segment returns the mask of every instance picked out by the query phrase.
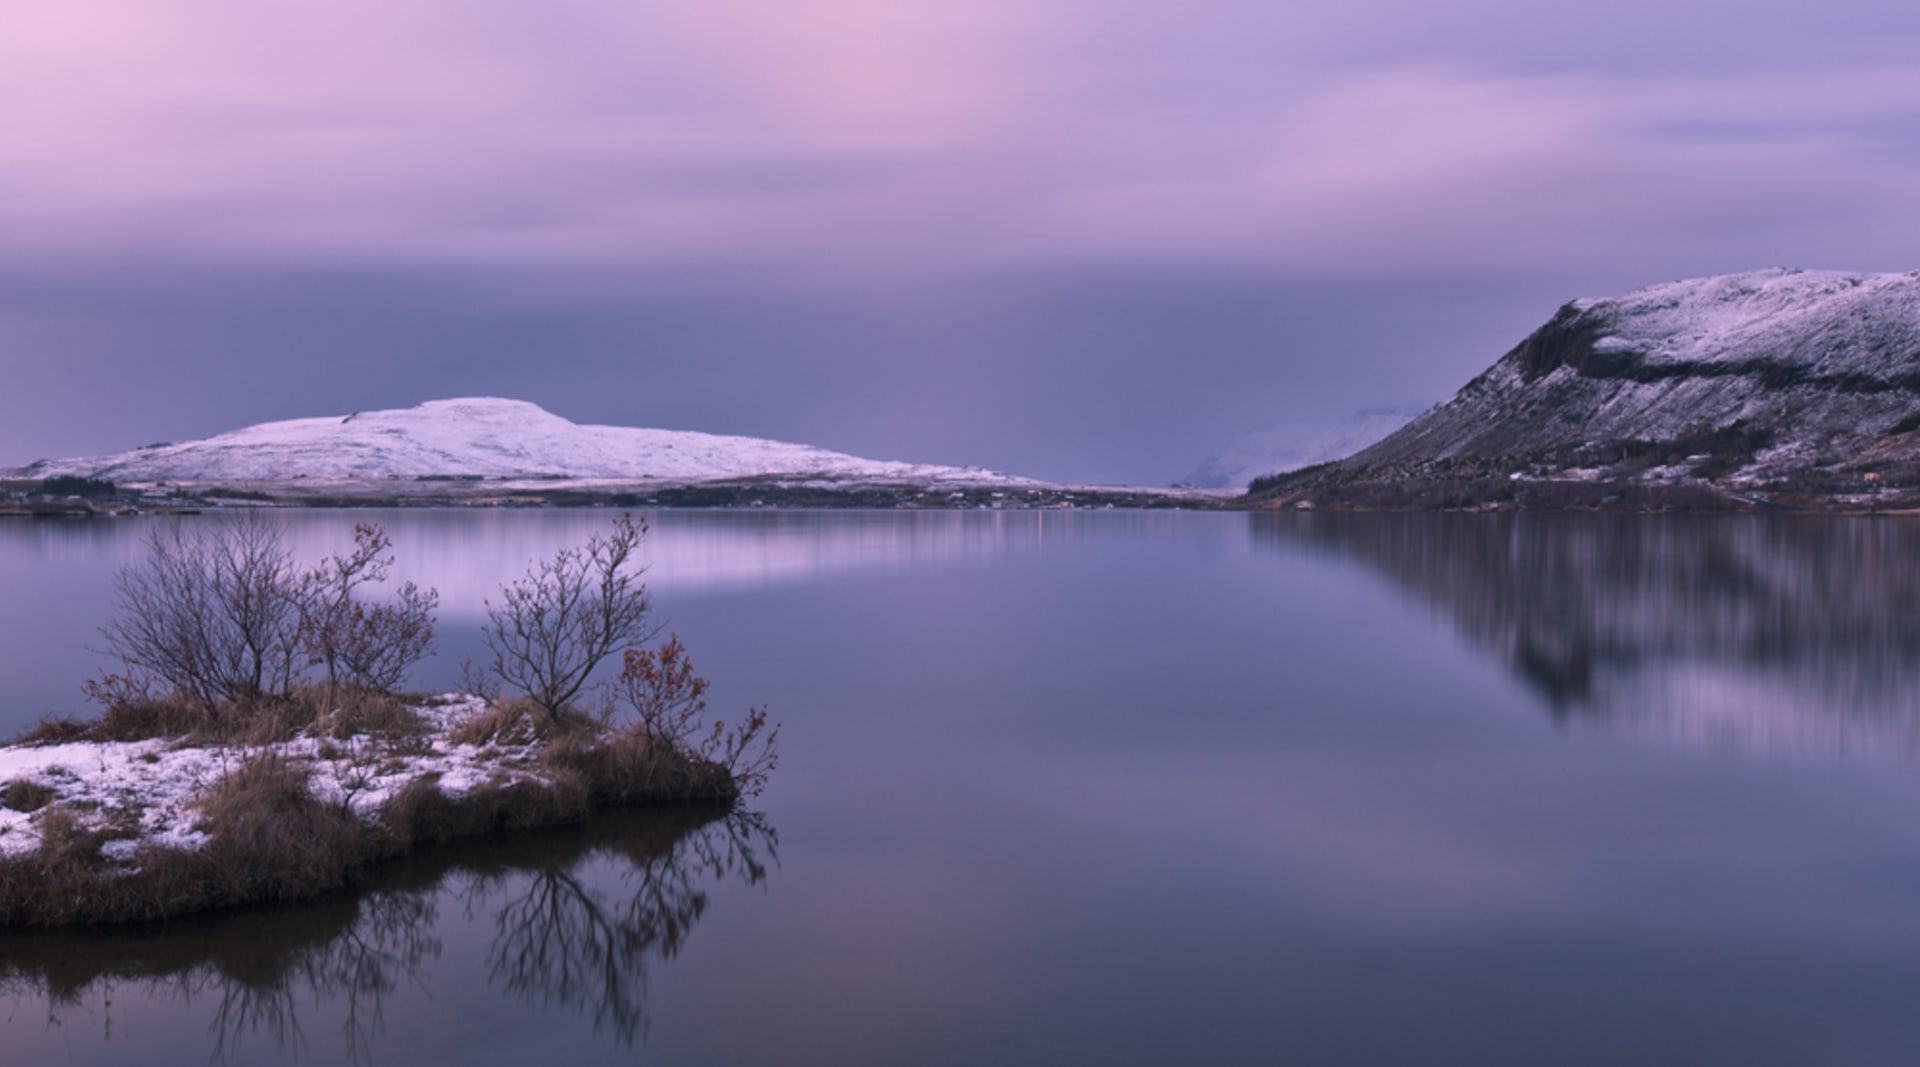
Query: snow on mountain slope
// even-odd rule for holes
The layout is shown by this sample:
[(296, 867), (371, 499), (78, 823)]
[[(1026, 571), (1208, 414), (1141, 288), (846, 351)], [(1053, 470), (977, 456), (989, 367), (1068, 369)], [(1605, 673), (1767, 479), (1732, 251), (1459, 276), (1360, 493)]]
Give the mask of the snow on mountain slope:
[(411, 408), (264, 423), (201, 440), (87, 458), (41, 461), (20, 472), (32, 478), (79, 474), (125, 484), (275, 482), (303, 479), (336, 482), (422, 477), (549, 478), (688, 483), (750, 477), (770, 477), (781, 480), (877, 483), (1030, 484), (1025, 480), (980, 469), (869, 460), (808, 446), (753, 438), (656, 429), (578, 425), (527, 402), (494, 398), (462, 398), (427, 402)]
[(1359, 411), (1344, 419), (1297, 419), (1268, 424), (1247, 432), (1210, 455), (1183, 482), (1199, 488), (1246, 488), (1254, 479), (1343, 458), (1389, 435), (1420, 413), (1415, 410), (1375, 408)]
[[(1473, 381), (1402, 429), (1312, 479), (1321, 487), (1364, 481), (1385, 485), (1438, 479), (1567, 478), (1612, 483), (1776, 487), (1829, 496), (1861, 490), (1920, 486), (1920, 274), (1855, 274), (1774, 269), (1655, 285), (1609, 299), (1574, 301)], [(1304, 486), (1281, 485), (1282, 493), (1298, 493)]]

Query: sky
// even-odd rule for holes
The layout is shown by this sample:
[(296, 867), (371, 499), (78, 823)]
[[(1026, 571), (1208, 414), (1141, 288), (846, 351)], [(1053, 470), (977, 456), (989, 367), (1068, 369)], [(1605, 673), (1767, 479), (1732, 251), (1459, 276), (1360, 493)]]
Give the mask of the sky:
[(408, 0), (101, 0), (72, 4), (0, 3), (0, 465), (198, 437), (256, 422), (487, 394), (531, 400), (572, 419), (791, 439), (877, 458), (975, 465), (1059, 480), (1166, 484), (1254, 426), (1441, 400), (1570, 300), (1693, 275), (1778, 266), (1889, 272), (1920, 265), (1920, 5), (1886, 0), (1542, 3), (1514, 0), (821, 0)]

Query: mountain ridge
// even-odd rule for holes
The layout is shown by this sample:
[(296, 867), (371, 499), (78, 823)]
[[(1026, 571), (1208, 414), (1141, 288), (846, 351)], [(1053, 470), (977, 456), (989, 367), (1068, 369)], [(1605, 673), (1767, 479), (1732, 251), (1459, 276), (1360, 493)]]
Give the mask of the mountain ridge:
[(1024, 485), (1041, 483), (984, 469), (874, 460), (805, 445), (740, 436), (644, 428), (576, 424), (530, 402), (496, 397), (465, 397), (428, 401), (411, 407), (260, 423), (199, 440), (87, 457), (37, 461), (13, 472), (20, 477), (79, 476), (129, 484), (274, 483), (296, 481), (348, 482), (400, 478), (582, 479), (645, 482), (701, 482), (745, 477), (838, 482), (897, 482)]
[(1920, 506), (1920, 300), (1920, 273), (1868, 274), (1772, 269), (1658, 284), (1609, 298), (1575, 300), (1450, 397), (1384, 439), (1346, 459), (1256, 482), (1250, 502), (1263, 506), (1424, 508), (1509, 507), (1733, 508), (1769, 505), (1846, 510)]

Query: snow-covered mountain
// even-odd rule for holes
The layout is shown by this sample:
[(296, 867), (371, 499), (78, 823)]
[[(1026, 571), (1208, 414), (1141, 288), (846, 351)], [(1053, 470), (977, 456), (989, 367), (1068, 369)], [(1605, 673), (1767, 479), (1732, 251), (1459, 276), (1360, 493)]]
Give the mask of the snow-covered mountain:
[(264, 423), (199, 440), (94, 457), (40, 461), (15, 473), (32, 479), (71, 474), (133, 485), (163, 482), (179, 485), (213, 484), (352, 483), (398, 479), (584, 480), (686, 484), (748, 478), (796, 483), (949, 485), (1039, 484), (986, 470), (870, 460), (799, 444), (695, 432), (576, 424), (530, 403), (500, 398), (462, 398), (427, 402), (411, 408)]
[(1776, 269), (1654, 285), (1610, 299), (1574, 301), (1458, 393), (1376, 444), (1326, 469), (1261, 484), (1261, 492), (1278, 501), (1334, 503), (1364, 498), (1396, 506), (1545, 497), (1577, 483), (1640, 492), (1649, 502), (1677, 495), (1775, 494), (1812, 503), (1854, 501), (1920, 490), (1920, 274), (1856, 274)]
[(1244, 434), (1206, 458), (1183, 482), (1199, 488), (1247, 488), (1255, 479), (1343, 458), (1389, 435), (1419, 414), (1418, 410), (1385, 407), (1362, 410), (1344, 418), (1286, 420), (1261, 426)]

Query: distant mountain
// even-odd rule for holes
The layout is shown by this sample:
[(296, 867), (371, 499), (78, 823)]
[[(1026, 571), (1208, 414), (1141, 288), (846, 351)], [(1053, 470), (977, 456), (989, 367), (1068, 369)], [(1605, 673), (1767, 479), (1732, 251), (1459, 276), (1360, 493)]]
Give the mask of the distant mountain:
[(435, 400), (410, 408), (264, 423), (201, 440), (86, 458), (41, 461), (13, 473), (15, 477), (85, 476), (122, 484), (227, 485), (350, 485), (399, 480), (594, 481), (689, 484), (744, 478), (783, 484), (1037, 485), (1041, 484), (981, 469), (870, 460), (803, 445), (752, 438), (670, 430), (579, 425), (525, 401), (493, 398)]
[(1724, 507), (1766, 503), (1825, 508), (1920, 506), (1920, 273), (1870, 275), (1776, 269), (1655, 285), (1611, 299), (1574, 301), (1452, 397), (1377, 443), (1344, 460), (1256, 482), (1254, 500), (1271, 506), (1438, 507)]
[(1420, 414), (1418, 410), (1383, 407), (1359, 411), (1345, 418), (1287, 420), (1266, 425), (1247, 432), (1206, 458), (1182, 483), (1200, 488), (1246, 488), (1256, 479), (1342, 458), (1379, 440)]

